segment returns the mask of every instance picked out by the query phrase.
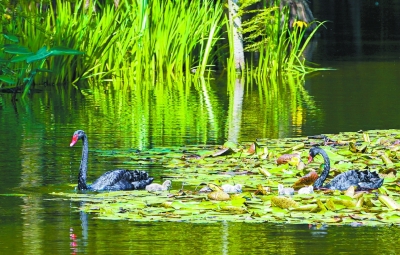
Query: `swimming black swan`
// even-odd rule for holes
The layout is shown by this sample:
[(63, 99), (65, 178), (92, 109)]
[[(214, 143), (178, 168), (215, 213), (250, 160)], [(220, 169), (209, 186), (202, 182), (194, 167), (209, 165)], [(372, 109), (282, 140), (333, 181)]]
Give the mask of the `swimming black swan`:
[(86, 184), (87, 173), (88, 153), (88, 140), (85, 132), (81, 130), (78, 130), (74, 132), (70, 145), (71, 147), (75, 145), (80, 138), (83, 143), (82, 156), (79, 173), (78, 180), (78, 190), (92, 190), (97, 191), (106, 190), (110, 191), (123, 190), (130, 190), (143, 189), (153, 181), (153, 178), (149, 177), (147, 172), (143, 171), (133, 170), (135, 171), (119, 169), (106, 172), (90, 185)]
[(322, 148), (318, 147), (312, 147), (309, 152), (309, 158), (308, 162), (311, 162), (316, 155), (319, 154), (324, 158), (324, 167), (321, 175), (315, 182), (313, 186), (316, 190), (321, 187), (334, 190), (347, 190), (351, 186), (356, 186), (356, 190), (368, 190), (380, 188), (382, 185), (384, 180), (380, 178), (376, 172), (371, 172), (367, 170), (362, 171), (358, 170), (351, 170), (338, 175), (332, 179), (332, 181), (324, 186), (322, 186), (329, 173), (330, 169), (330, 161), (328, 156)]

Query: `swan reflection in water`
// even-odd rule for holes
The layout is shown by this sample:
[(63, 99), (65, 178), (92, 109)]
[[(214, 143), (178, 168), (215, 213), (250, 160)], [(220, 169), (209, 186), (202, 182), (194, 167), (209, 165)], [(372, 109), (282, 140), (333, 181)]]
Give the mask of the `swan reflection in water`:
[[(78, 229), (71, 226), (69, 234), (71, 254), (75, 255), (75, 254), (84, 252), (85, 248), (88, 244), (88, 215), (85, 211), (80, 211), (79, 213), (80, 225), (82, 229), (81, 236), (80, 238), (78, 233), (77, 235), (76, 229)], [(85, 202), (81, 202), (79, 207), (83, 207), (85, 204)], [(71, 204), (70, 207), (71, 210), (75, 210), (75, 209)]]

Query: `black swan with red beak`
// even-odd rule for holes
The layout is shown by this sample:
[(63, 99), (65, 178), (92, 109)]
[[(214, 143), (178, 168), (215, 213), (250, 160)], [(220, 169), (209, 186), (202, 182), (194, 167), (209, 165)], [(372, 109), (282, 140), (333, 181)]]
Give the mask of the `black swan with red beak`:
[(74, 146), (78, 140), (82, 140), (83, 144), (82, 155), (79, 174), (78, 179), (78, 190), (108, 191), (125, 190), (130, 190), (145, 189), (146, 186), (152, 183), (153, 178), (148, 176), (148, 173), (144, 171), (132, 170), (134, 171), (128, 170), (119, 169), (106, 172), (90, 185), (86, 184), (87, 173), (88, 155), (88, 140), (85, 132), (81, 130), (78, 130), (74, 132), (70, 146)]
[(315, 181), (314, 185), (314, 189), (323, 188), (334, 190), (347, 190), (351, 186), (355, 186), (357, 190), (368, 190), (377, 189), (381, 187), (383, 183), (384, 179), (380, 178), (376, 172), (371, 172), (367, 170), (362, 171), (358, 170), (351, 170), (340, 174), (333, 178), (330, 183), (323, 186), (323, 184), (329, 173), (330, 169), (330, 160), (327, 154), (322, 148), (318, 147), (312, 147), (309, 152), (309, 158), (308, 162), (311, 162), (316, 155), (319, 154), (324, 158), (324, 167), (322, 172), (319, 178)]

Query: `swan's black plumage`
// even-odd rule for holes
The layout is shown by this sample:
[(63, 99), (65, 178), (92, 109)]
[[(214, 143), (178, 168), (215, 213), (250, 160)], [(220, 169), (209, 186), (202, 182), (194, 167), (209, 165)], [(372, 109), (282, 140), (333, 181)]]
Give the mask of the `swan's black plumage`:
[(128, 190), (145, 189), (146, 186), (152, 183), (153, 178), (149, 177), (147, 172), (143, 171), (133, 170), (134, 171), (129, 170), (119, 169), (106, 172), (90, 185), (86, 184), (87, 171), (88, 157), (88, 140), (85, 132), (81, 130), (78, 130), (74, 132), (70, 146), (74, 146), (78, 140), (82, 140), (83, 144), (82, 155), (79, 174), (78, 179), (78, 190), (93, 190), (97, 191), (106, 190), (110, 191), (123, 190)]
[(319, 154), (324, 158), (324, 168), (320, 176), (313, 185), (315, 189), (321, 188), (321, 187), (334, 190), (347, 190), (351, 186), (356, 186), (356, 190), (368, 190), (380, 188), (382, 186), (384, 179), (380, 178), (376, 172), (371, 172), (367, 170), (362, 171), (360, 170), (351, 170), (338, 175), (331, 180), (331, 182), (323, 186), (323, 184), (329, 173), (330, 169), (330, 161), (328, 156), (322, 148), (318, 147), (312, 147), (309, 152), (309, 162), (311, 162), (316, 155)]

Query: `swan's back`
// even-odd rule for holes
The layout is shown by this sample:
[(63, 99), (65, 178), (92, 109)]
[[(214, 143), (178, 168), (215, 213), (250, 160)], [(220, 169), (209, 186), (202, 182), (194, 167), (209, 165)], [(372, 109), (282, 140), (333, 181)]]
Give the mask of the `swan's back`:
[(149, 177), (147, 172), (143, 171), (133, 170), (134, 171), (129, 170), (117, 169), (118, 170), (109, 171), (105, 173), (101, 176), (94, 182), (90, 185), (90, 189), (95, 190), (107, 190), (111, 191), (118, 190), (126, 190), (143, 189), (153, 181), (153, 178)]
[(380, 188), (382, 185), (384, 180), (375, 172), (371, 172), (367, 170), (362, 171), (356, 170), (351, 170), (341, 174), (337, 176), (329, 183), (324, 186), (324, 188), (332, 189), (337, 190), (347, 190), (351, 186), (356, 186), (358, 190), (368, 190)]

